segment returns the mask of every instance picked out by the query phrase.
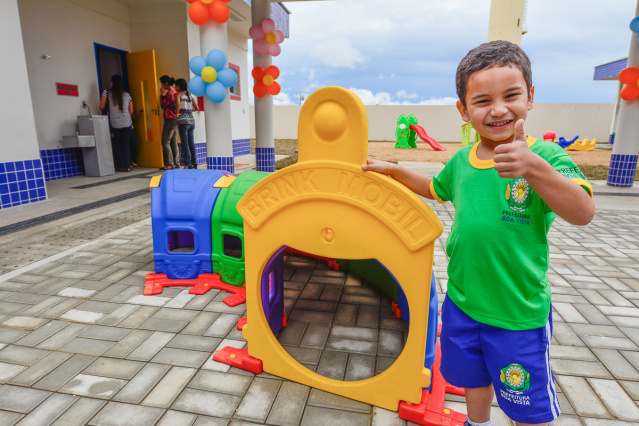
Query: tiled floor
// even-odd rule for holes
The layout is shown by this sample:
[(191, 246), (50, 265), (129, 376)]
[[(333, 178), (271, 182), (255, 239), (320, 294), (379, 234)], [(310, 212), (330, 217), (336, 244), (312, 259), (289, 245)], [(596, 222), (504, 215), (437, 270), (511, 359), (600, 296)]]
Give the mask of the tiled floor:
[[(154, 268), (147, 195), (0, 237), (0, 425), (228, 425), (266, 424), (281, 425), (403, 425), (397, 414), (264, 374), (257, 376), (211, 360), (212, 353), (224, 346), (244, 347), (245, 342), (234, 325), (245, 312), (244, 304), (231, 308), (221, 302), (228, 294), (215, 291), (197, 297), (180, 288), (167, 288), (161, 295), (146, 297), (142, 295), (145, 274)], [(555, 327), (552, 354), (563, 413), (555, 425), (633, 425), (639, 421), (639, 197), (603, 196), (599, 198), (597, 216), (591, 225), (580, 229), (558, 219), (551, 233), (551, 273)], [(322, 262), (290, 256), (285, 272), (285, 293), (289, 325), (277, 338), (302, 364), (329, 377), (350, 380), (377, 374), (389, 365), (401, 350), (406, 326), (391, 316), (388, 299), (350, 274), (333, 271)], [(451, 206), (427, 202), (445, 224), (445, 234), (437, 241), (434, 268), (441, 300), (447, 284), (447, 259), (443, 247), (454, 213)], [(511, 424), (497, 407), (493, 407), (495, 425)], [(460, 397), (450, 397), (450, 408), (464, 411)], [(351, 294), (367, 295), (363, 298), (348, 298)]]

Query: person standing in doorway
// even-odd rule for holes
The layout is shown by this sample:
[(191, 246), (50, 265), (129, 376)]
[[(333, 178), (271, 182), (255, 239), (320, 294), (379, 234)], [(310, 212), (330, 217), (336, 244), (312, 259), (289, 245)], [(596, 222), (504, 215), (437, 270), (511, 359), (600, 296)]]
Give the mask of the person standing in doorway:
[(175, 79), (164, 74), (160, 79), (161, 85), (161, 91), (160, 102), (163, 112), (164, 123), (162, 133), (162, 142), (164, 157), (164, 169), (169, 170), (175, 168), (179, 168), (179, 152), (177, 142), (177, 137), (178, 129), (177, 120), (175, 91), (173, 87)]
[(177, 92), (175, 96), (178, 128), (181, 142), (184, 149), (185, 159), (185, 169), (197, 169), (197, 159), (194, 141), (194, 129), (195, 125), (194, 118), (192, 113), (199, 110), (197, 104), (194, 100), (193, 96), (188, 90), (188, 86), (185, 79), (180, 78), (175, 81)]
[(131, 172), (130, 155), (130, 143), (132, 131), (132, 123), (133, 103), (130, 94), (124, 90), (124, 86), (122, 76), (116, 74), (111, 77), (111, 86), (109, 90), (104, 90), (101, 97), (100, 108), (102, 110), (106, 109), (108, 102), (108, 113), (113, 142), (115, 167), (117, 171)]

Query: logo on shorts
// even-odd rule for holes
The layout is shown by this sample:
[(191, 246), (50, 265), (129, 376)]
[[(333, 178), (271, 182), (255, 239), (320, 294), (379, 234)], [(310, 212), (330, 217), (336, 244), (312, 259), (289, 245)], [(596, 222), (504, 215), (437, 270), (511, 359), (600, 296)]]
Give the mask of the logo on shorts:
[(509, 182), (505, 192), (505, 197), (509, 204), (511, 210), (519, 212), (523, 212), (529, 208), (533, 199), (532, 195), (533, 191), (529, 184), (524, 178), (520, 177)]
[(518, 394), (521, 394), (530, 388), (530, 375), (525, 368), (519, 364), (513, 363), (500, 370), (500, 379), (508, 391)]

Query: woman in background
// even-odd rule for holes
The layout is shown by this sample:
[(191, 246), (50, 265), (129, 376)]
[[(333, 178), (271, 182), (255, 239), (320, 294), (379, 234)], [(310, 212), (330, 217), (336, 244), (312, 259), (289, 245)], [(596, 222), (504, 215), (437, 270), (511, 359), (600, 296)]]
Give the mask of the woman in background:
[(162, 142), (164, 157), (164, 169), (169, 170), (175, 168), (179, 168), (179, 152), (177, 144), (177, 133), (178, 131), (175, 95), (176, 93), (173, 87), (175, 79), (166, 75), (160, 76), (161, 88), (160, 104), (164, 111), (163, 115), (164, 121), (162, 132)]
[(133, 103), (130, 94), (124, 90), (124, 88), (122, 76), (116, 74), (111, 77), (111, 86), (109, 90), (104, 90), (101, 97), (100, 108), (101, 110), (105, 109), (108, 102), (108, 113), (111, 130), (113, 137), (114, 162), (117, 171), (131, 172), (130, 155), (130, 143), (132, 131), (132, 125)]
[(195, 124), (194, 122), (193, 111), (199, 111), (197, 104), (194, 100), (193, 96), (188, 90), (188, 86), (185, 79), (180, 78), (175, 81), (177, 92), (175, 96), (177, 119), (181, 143), (184, 149), (185, 157), (185, 169), (197, 169), (197, 159), (194, 141), (194, 130)]

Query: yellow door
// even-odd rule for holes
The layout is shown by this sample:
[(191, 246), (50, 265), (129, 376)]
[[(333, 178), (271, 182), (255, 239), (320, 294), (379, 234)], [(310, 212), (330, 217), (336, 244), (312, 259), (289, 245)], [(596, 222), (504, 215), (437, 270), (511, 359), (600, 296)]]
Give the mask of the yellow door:
[(152, 167), (163, 167), (163, 155), (161, 139), (160, 111), (155, 56), (155, 50), (148, 50), (127, 54), (127, 63), (130, 91), (135, 108), (138, 113), (134, 121), (134, 129), (139, 142), (138, 154), (137, 158), (139, 166)]

